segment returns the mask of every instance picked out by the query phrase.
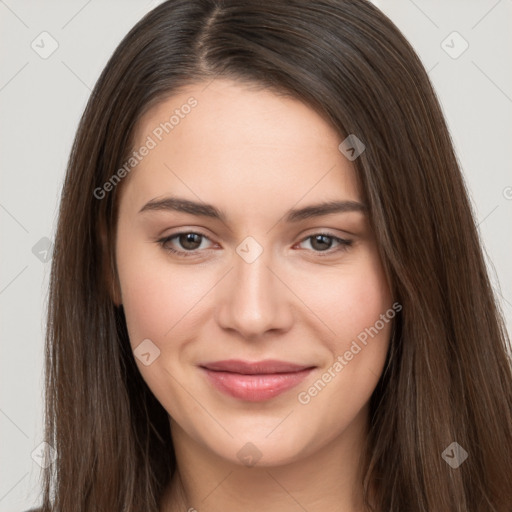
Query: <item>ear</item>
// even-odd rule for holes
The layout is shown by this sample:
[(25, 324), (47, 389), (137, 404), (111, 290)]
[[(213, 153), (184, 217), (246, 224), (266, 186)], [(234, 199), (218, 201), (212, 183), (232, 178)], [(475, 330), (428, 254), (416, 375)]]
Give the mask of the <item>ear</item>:
[(106, 230), (106, 226), (101, 226), (99, 230), (102, 250), (102, 259), (103, 279), (106, 289), (114, 304), (117, 308), (122, 305), (122, 301), (120, 285), (115, 262), (115, 243), (111, 244)]

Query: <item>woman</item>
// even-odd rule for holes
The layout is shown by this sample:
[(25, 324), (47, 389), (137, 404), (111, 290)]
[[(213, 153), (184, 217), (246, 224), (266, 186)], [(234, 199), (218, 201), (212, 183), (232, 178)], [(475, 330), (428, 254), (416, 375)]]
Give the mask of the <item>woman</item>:
[(46, 439), (58, 455), (44, 475), (44, 511), (306, 510), (385, 511), (509, 511), (512, 507), (512, 381), (509, 342), (490, 286), (463, 180), (436, 96), (416, 54), (392, 22), (368, 2), (343, 0), (254, 2), (247, 0), (170, 0), (146, 15), (121, 42), (95, 87), (76, 136), (64, 186), (54, 252), (48, 313)]

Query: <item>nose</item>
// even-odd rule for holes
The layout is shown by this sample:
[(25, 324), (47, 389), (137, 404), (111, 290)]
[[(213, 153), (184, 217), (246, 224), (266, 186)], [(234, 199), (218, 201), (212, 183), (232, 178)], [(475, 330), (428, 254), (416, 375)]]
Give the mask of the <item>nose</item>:
[(290, 300), (293, 295), (285, 283), (284, 279), (280, 277), (278, 269), (274, 268), (265, 251), (254, 261), (249, 263), (234, 253), (234, 267), (222, 281), (218, 290), (216, 314), (216, 319), (221, 328), (228, 330), (235, 331), (241, 336), (249, 340), (255, 340), (260, 338), (269, 331), (285, 332), (291, 328), (293, 320), (292, 309)]

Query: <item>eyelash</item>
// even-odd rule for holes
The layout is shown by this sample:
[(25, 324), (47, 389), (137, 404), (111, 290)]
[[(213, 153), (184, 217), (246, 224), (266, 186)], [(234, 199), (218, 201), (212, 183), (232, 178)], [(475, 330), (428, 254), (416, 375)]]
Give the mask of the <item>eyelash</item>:
[[(190, 234), (194, 234), (200, 236), (205, 239), (210, 240), (207, 236), (199, 232), (191, 231), (185, 231), (183, 232), (179, 232), (167, 237), (162, 238), (157, 241), (162, 248), (168, 252), (180, 257), (189, 257), (197, 255), (201, 250), (197, 249), (193, 251), (180, 251), (167, 246), (166, 244), (175, 238), (177, 238), (181, 235)], [(328, 249), (325, 251), (313, 251), (321, 257), (329, 256), (334, 253), (347, 251), (352, 246), (353, 242), (352, 240), (343, 239), (328, 233), (320, 232), (307, 236), (298, 243), (301, 243), (316, 236), (325, 236), (339, 243), (338, 249)]]

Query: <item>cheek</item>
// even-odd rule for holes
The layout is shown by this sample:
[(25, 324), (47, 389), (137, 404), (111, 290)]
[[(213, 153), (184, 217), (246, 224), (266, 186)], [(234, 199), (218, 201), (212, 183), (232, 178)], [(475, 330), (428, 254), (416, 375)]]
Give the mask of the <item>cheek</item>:
[(122, 299), (130, 340), (133, 348), (145, 338), (154, 339), (159, 339), (170, 326), (172, 318), (171, 312), (178, 303), (177, 297), (173, 301), (167, 290), (164, 297), (165, 277), (156, 275), (156, 269), (143, 266), (132, 267), (128, 265), (118, 272), (122, 286)]
[(394, 311), (392, 311), (392, 299), (380, 261), (374, 253), (369, 256), (366, 270), (363, 265), (359, 272), (355, 272), (352, 280), (347, 288), (351, 298), (345, 305), (343, 312), (345, 323), (337, 326), (342, 334), (340, 342), (336, 344), (337, 354), (346, 354), (345, 359), (350, 360), (354, 373), (358, 367), (358, 377), (362, 375), (362, 366), (367, 367), (371, 372), (379, 374), (388, 349)]
[[(389, 289), (379, 260), (374, 253), (368, 253), (367, 257), (358, 259), (358, 263), (347, 267), (347, 272), (338, 272), (337, 279), (330, 282), (334, 289), (329, 295), (329, 304), (323, 308), (325, 323), (333, 330), (323, 342), (329, 354), (321, 371), (301, 387), (297, 396), (298, 401), (310, 417), (322, 418), (322, 428), (329, 436), (339, 432), (340, 425), (349, 425), (368, 402), (376, 386), (384, 368), (392, 325), (395, 314)], [(382, 320), (381, 314), (388, 320)]]
[(128, 243), (120, 236), (117, 247), (117, 265), (121, 289), (121, 295), (131, 344), (134, 349), (144, 339), (148, 338), (160, 344), (164, 337), (178, 320), (185, 315), (188, 306), (197, 292), (185, 280), (182, 273), (174, 271), (166, 262), (164, 253), (155, 259), (155, 252), (151, 242)]
[[(333, 393), (345, 394), (350, 389), (350, 398), (355, 408), (366, 401), (373, 390), (382, 372), (386, 357), (395, 312), (392, 306), (392, 299), (384, 272), (376, 248), (369, 247), (367, 251), (361, 252), (354, 261), (336, 273), (336, 277), (330, 280), (327, 294), (320, 295), (317, 290), (315, 297), (321, 310), (320, 316), (330, 328), (330, 332), (324, 342), (330, 354), (329, 361), (325, 361), (327, 370), (332, 374), (325, 377), (329, 382), (330, 391), (323, 394), (325, 399)], [(333, 369), (334, 362), (338, 360), (338, 365)]]
[[(190, 282), (190, 274), (181, 272), (167, 263), (165, 253), (155, 259), (155, 250), (148, 243), (130, 244), (130, 251), (126, 250), (125, 243), (120, 239), (118, 246), (118, 255), (117, 262), (123, 306), (129, 338), (137, 366), (144, 380), (160, 402), (166, 405), (167, 411), (186, 409), (186, 404), (180, 401), (179, 387), (172, 376), (180, 373), (180, 352), (188, 342), (189, 323), (194, 317), (192, 308), (206, 291)], [(142, 354), (151, 354), (145, 363)]]
[(338, 352), (344, 349), (347, 341), (356, 337), (367, 328), (373, 326), (380, 318), (392, 305), (392, 299), (384, 272), (376, 251), (372, 246), (360, 251), (352, 258), (347, 258), (343, 265), (338, 266), (331, 272), (323, 274), (317, 274), (312, 278), (305, 281), (299, 292), (301, 296), (307, 298), (307, 304), (324, 326), (323, 330), (331, 341), (331, 350)]
[(340, 297), (339, 320), (336, 325), (336, 331), (343, 335), (343, 339), (347, 336), (354, 338), (372, 326), (380, 319), (380, 315), (385, 313), (391, 306), (391, 297), (386, 283), (384, 277), (378, 269), (371, 267), (368, 271), (356, 272), (346, 281), (343, 295)]

